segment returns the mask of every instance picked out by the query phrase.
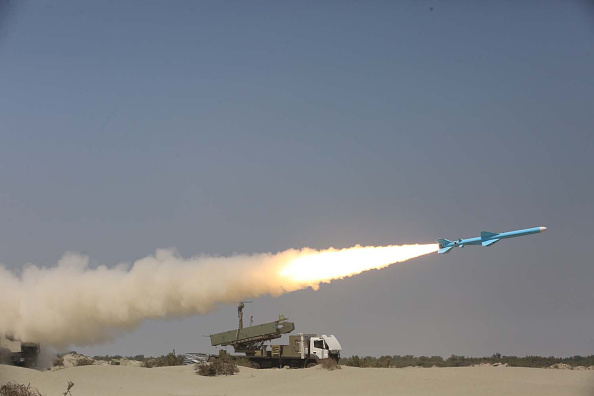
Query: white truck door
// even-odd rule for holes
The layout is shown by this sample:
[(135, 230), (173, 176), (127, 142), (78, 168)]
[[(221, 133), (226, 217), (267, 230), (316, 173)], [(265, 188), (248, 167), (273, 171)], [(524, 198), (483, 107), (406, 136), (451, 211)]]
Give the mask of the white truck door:
[(311, 349), (310, 353), (316, 356), (320, 359), (324, 359), (328, 358), (328, 351), (326, 350), (324, 340), (321, 338), (316, 337), (312, 337), (311, 340)]

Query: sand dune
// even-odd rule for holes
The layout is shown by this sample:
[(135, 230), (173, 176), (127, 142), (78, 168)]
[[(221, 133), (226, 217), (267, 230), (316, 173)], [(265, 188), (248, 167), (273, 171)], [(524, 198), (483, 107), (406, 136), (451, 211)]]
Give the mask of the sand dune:
[(590, 371), (557, 370), (501, 367), (426, 368), (385, 369), (344, 367), (340, 370), (328, 371), (318, 368), (295, 370), (256, 370), (243, 367), (238, 375), (227, 377), (202, 377), (195, 375), (192, 366), (167, 367), (150, 369), (137, 367), (113, 366), (84, 366), (44, 372), (8, 366), (0, 366), (0, 385), (9, 381), (28, 384), (37, 388), (46, 396), (63, 394), (68, 380), (76, 383), (72, 390), (73, 396), (96, 395), (262, 395), (270, 394), (297, 395), (470, 395), (594, 395), (594, 373)]

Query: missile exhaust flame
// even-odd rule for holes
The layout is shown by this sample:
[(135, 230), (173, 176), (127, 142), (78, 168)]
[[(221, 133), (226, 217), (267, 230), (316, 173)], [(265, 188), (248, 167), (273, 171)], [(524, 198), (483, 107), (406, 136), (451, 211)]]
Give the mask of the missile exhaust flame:
[(179, 256), (172, 250), (157, 250), (155, 254), (136, 261), (130, 265), (88, 267), (88, 257), (73, 253), (66, 253), (54, 267), (26, 266), (18, 276), (0, 266), (0, 334), (10, 334), (20, 339), (58, 347), (95, 344), (114, 338), (124, 330), (131, 330), (144, 320), (206, 313), (220, 305), (269, 294), (275, 296), (309, 287), (317, 289), (319, 284), (356, 275), (365, 271), (384, 268), (390, 265), (437, 251), (438, 244), (368, 247), (357, 246), (345, 249), (329, 249), (320, 251), (308, 248), (288, 250), (274, 254), (269, 253), (223, 257), (200, 256), (186, 259)]
[(280, 271), (280, 275), (294, 282), (303, 283), (313, 287), (320, 283), (352, 276), (368, 270), (384, 268), (392, 264), (405, 261), (423, 255), (437, 251), (439, 247), (435, 244), (427, 244), (423, 245), (401, 245), (375, 247), (369, 246), (365, 247), (359, 246), (338, 250), (332, 248), (321, 252), (305, 253), (290, 262)]

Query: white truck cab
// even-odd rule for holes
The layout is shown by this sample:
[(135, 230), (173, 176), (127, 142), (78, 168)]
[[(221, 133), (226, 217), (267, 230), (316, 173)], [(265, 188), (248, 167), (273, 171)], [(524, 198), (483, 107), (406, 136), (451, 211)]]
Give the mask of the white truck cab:
[(306, 358), (307, 356), (319, 359), (319, 360), (331, 358), (338, 360), (342, 349), (340, 344), (334, 335), (310, 336), (300, 334), (302, 341), (301, 345), (305, 347), (302, 353), (302, 358)]

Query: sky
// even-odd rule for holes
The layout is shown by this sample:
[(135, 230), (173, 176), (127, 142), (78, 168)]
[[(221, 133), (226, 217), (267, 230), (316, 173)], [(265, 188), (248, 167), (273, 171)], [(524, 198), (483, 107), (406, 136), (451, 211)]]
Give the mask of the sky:
[[(444, 255), (433, 254), (307, 290), (253, 300), (245, 310), (258, 323), (274, 320), (280, 312), (295, 322), (299, 332), (337, 335), (345, 355), (547, 355), (565, 356), (594, 354), (594, 262), (592, 252), (594, 205), (594, 7), (587, 1), (403, 2), (154, 1), (2, 1), (0, 6), (0, 262), (17, 275), (28, 263), (51, 267), (69, 250), (89, 255), (92, 266), (134, 262), (160, 248), (176, 248), (181, 256), (274, 252), (300, 247), (324, 248), (435, 242), (436, 238), (455, 239), (536, 226), (548, 226), (548, 233), (505, 241), (489, 249), (470, 247)], [(148, 321), (106, 343), (74, 348), (86, 354), (157, 355), (169, 352), (215, 352), (206, 335), (236, 327), (236, 306), (223, 305), (210, 314)]]

